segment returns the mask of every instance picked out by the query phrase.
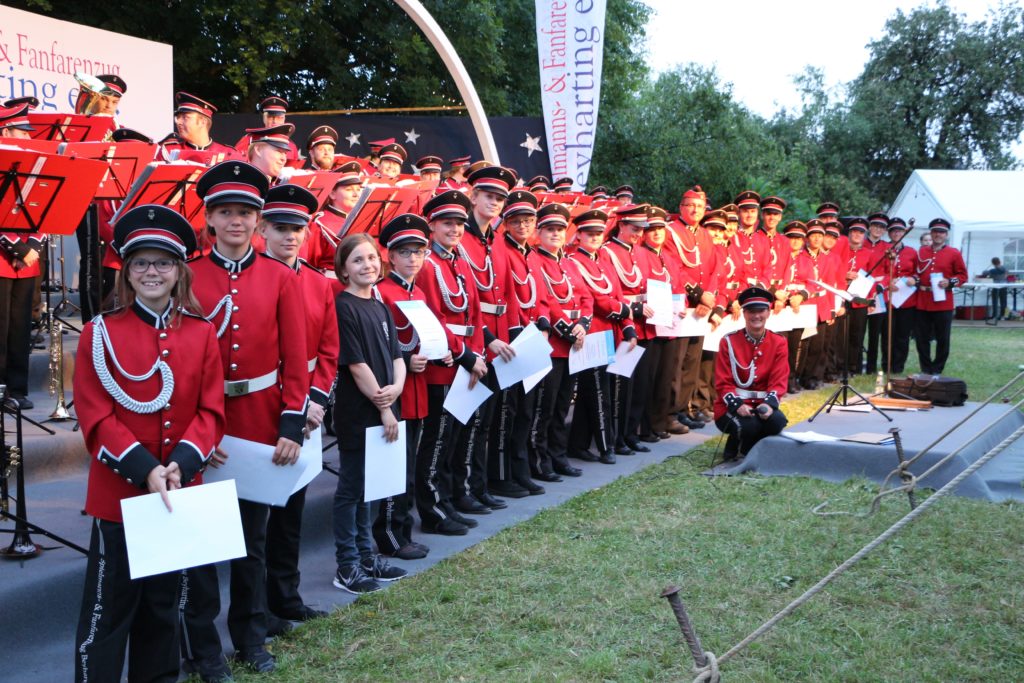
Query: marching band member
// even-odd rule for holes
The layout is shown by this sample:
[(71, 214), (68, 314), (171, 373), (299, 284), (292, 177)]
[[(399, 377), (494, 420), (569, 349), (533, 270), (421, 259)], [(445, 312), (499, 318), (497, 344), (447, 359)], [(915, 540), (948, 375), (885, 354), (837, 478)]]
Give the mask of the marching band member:
[(738, 295), (745, 322), (745, 328), (725, 335), (720, 343), (716, 361), (715, 376), (717, 397), (715, 404), (715, 425), (724, 433), (729, 435), (724, 452), (725, 461), (743, 459), (760, 439), (781, 433), (788, 421), (780, 408), (780, 401), (786, 392), (787, 378), (790, 373), (787, 358), (787, 343), (783, 336), (767, 330), (765, 326), (774, 298), (770, 292), (758, 287), (750, 287)]
[[(377, 294), (388, 307), (395, 322), (398, 343), (406, 365), (407, 374), (400, 400), (401, 418), (406, 424), (406, 493), (384, 499), (373, 525), (373, 534), (381, 553), (407, 560), (424, 558), (430, 548), (412, 540), (416, 453), (423, 421), (428, 413), (427, 384), (425, 374), (428, 358), (420, 353), (418, 335), (397, 303), (407, 301), (426, 301), (424, 293), (415, 283), (429, 247), (429, 226), (423, 218), (414, 214), (403, 214), (393, 219), (383, 228), (378, 239), (380, 245), (387, 249), (390, 266), (388, 273), (376, 286)], [(452, 362), (450, 354), (441, 362), (450, 366)]]
[[(303, 188), (286, 183), (269, 189), (260, 219), (259, 232), (265, 245), (265, 254), (285, 264), (297, 274), (305, 315), (306, 356), (309, 381), (307, 421), (307, 431), (320, 429), (337, 372), (338, 329), (332, 284), (322, 273), (300, 258), (299, 254), (307, 235), (306, 227), (317, 206), (316, 196)], [(266, 540), (267, 604), (270, 614), (281, 620), (304, 621), (326, 615), (306, 605), (299, 594), (300, 573), (298, 568), (302, 518), (306, 495), (306, 486), (290, 496), (285, 506), (270, 508)], [(271, 619), (271, 633), (281, 627)]]
[(337, 176), (334, 186), (323, 209), (315, 215), (310, 225), (310, 235), (306, 258), (314, 266), (324, 271), (327, 277), (334, 279), (333, 264), (335, 251), (341, 238), (341, 231), (350, 212), (354, 207), (363, 190), (362, 169), (358, 161), (350, 161), (339, 166), (335, 172)]
[[(848, 226), (847, 238), (848, 242), (845, 263), (846, 272), (842, 288), (845, 290), (853, 280), (857, 278), (860, 271), (866, 272), (872, 265), (872, 250), (863, 248), (868, 226), (865, 219), (859, 217), (852, 220)], [(862, 299), (856, 299), (850, 302), (848, 314), (847, 369), (851, 375), (861, 374), (863, 370), (863, 347), (867, 323), (868, 303)]]
[[(826, 221), (824, 228), (825, 232), (822, 249), (830, 260), (830, 278), (829, 285), (841, 291), (846, 288), (846, 256), (848, 252), (848, 246), (841, 234), (842, 224), (837, 220), (831, 219)], [(842, 337), (846, 330), (846, 326), (832, 325), (826, 328), (825, 352), (826, 356), (825, 382), (835, 382), (841, 373), (843, 345), (845, 341)], [(833, 319), (846, 316), (846, 310), (843, 300), (826, 290), (825, 296), (833, 312)]]
[(552, 184), (552, 191), (557, 194), (566, 194), (572, 192), (573, 182), (572, 178), (567, 177), (563, 177), (555, 180)]
[(192, 275), (183, 259), (196, 248), (195, 234), (187, 220), (166, 206), (141, 205), (126, 213), (115, 226), (115, 245), (126, 262), (125, 277), (119, 282), (121, 309), (96, 317), (84, 327), (78, 349), (74, 386), (77, 414), (91, 459), (85, 512), (94, 517), (76, 642), (75, 681), (121, 681), (127, 647), (129, 681), (176, 681), (180, 672), (178, 606), (181, 572), (173, 572), (131, 580), (120, 501), (147, 493), (159, 493), (170, 511), (169, 491), (200, 482), (199, 474), (222, 437), (225, 424), (222, 378), (215, 329), (199, 315), (201, 311), (191, 289)]
[[(631, 349), (637, 345), (637, 334), (631, 318), (631, 308), (622, 293), (620, 282), (613, 268), (600, 258), (608, 216), (602, 210), (591, 210), (577, 216), (574, 222), (577, 229), (577, 247), (569, 257), (577, 268), (580, 276), (594, 297), (594, 317), (589, 331), (598, 332), (610, 329), (615, 332), (616, 342), (627, 341)], [(593, 373), (579, 373), (578, 391), (569, 438), (569, 452), (578, 454), (588, 451), (592, 438), (601, 454), (607, 453), (605, 462), (611, 461), (617, 452), (616, 444), (620, 443), (612, 402), (611, 383), (605, 366), (595, 368)], [(568, 476), (579, 476), (569, 471)]]
[(440, 157), (428, 155), (419, 159), (415, 164), (417, 170), (421, 181), (440, 183), (441, 179), (442, 161)]
[(308, 157), (307, 162), (307, 168), (314, 170), (332, 171), (334, 167), (336, 146), (338, 141), (338, 132), (330, 126), (324, 125), (314, 129), (307, 138), (305, 146)]
[[(795, 220), (787, 223), (784, 229), (784, 234), (789, 243), (789, 252), (785, 261), (783, 286), (775, 291), (776, 313), (784, 306), (789, 306), (798, 314), (800, 307), (809, 296), (808, 283), (814, 277), (813, 266), (805, 249), (807, 227), (803, 222)], [(799, 370), (801, 359), (801, 340), (803, 328), (797, 328), (787, 332), (788, 365), (790, 374), (787, 389), (788, 393), (796, 393), (800, 391)]]
[(820, 219), (812, 219), (806, 223), (806, 243), (803, 253), (810, 265), (811, 271), (810, 278), (804, 281), (804, 287), (808, 294), (805, 301), (817, 309), (817, 317), (816, 334), (801, 341), (801, 360), (798, 367), (800, 385), (804, 388), (813, 390), (819, 387), (824, 378), (826, 326), (832, 324), (830, 297), (826, 296), (827, 292), (817, 283), (831, 281), (831, 262), (822, 250), (824, 238), (824, 222)]
[[(566, 455), (585, 456), (581, 459), (591, 460), (595, 456), (582, 453), (568, 453), (568, 431), (565, 421), (572, 397), (575, 378), (568, 374), (568, 356), (570, 347), (580, 350), (593, 316), (593, 297), (576, 268), (570, 265), (563, 252), (570, 210), (562, 204), (548, 204), (539, 209), (537, 222), (538, 246), (528, 257), (531, 268), (547, 292), (552, 333), (549, 339), (552, 349), (552, 368), (542, 381), (543, 391), (539, 394), (535, 411), (533, 452), (530, 457), (533, 472), (543, 474), (557, 472), (556, 467), (567, 471), (569, 463)], [(543, 486), (528, 490), (532, 496), (544, 493)], [(609, 452), (600, 454), (604, 460), (614, 462), (614, 455)]]
[(469, 188), (466, 176), (471, 160), (471, 156), (464, 156), (449, 160), (449, 170), (439, 186), (438, 191), (451, 190), (456, 190), (467, 192)]
[(547, 176), (541, 175), (537, 175), (528, 181), (526, 184), (527, 189), (534, 194), (547, 193), (551, 191), (550, 180)]
[[(286, 124), (286, 117), (289, 105), (285, 99), (275, 96), (270, 96), (263, 99), (257, 107), (262, 116), (263, 128), (275, 128)], [(247, 155), (253, 141), (252, 139), (251, 130), (246, 130), (246, 134), (236, 143), (235, 148), (240, 154)], [(292, 125), (287, 142), (286, 160), (290, 162), (300, 159), (298, 148), (290, 138), (291, 133), (295, 131)]]
[(889, 284), (890, 300), (900, 278), (906, 278), (906, 284), (916, 289), (900, 306), (891, 305), (890, 313), (893, 317), (892, 332), (893, 330), (891, 369), (893, 374), (903, 373), (909, 352), (910, 337), (916, 320), (917, 284), (918, 255), (915, 249), (905, 244), (903, 238), (907, 231), (905, 225), (893, 222), (887, 229), (890, 243), (889, 258), (893, 261), (892, 278)]
[[(928, 224), (932, 241), (931, 245), (921, 247), (918, 266), (917, 323), (915, 336), (921, 371), (925, 374), (941, 375), (949, 354), (951, 326), (954, 315), (954, 304), (951, 289), (967, 282), (968, 273), (960, 251), (947, 244), (950, 222), (943, 218), (935, 218)], [(946, 291), (944, 300), (936, 301), (932, 285)], [(931, 343), (935, 340), (935, 354), (931, 355)]]
[(250, 129), (246, 129), (246, 135), (243, 140), (248, 140), (248, 146), (245, 152), (248, 162), (266, 175), (272, 185), (279, 183), (279, 178), (288, 161), (289, 150), (294, 146), (290, 138), (294, 130), (294, 124), (279, 124), (281, 125)]
[(404, 147), (397, 143), (393, 142), (381, 147), (379, 154), (377, 177), (386, 180), (394, 181), (401, 174), (402, 166), (405, 162), (407, 157), (407, 153)]
[(789, 246), (785, 237), (778, 228), (787, 205), (786, 201), (776, 196), (767, 196), (760, 201), (762, 221), (755, 234), (755, 241), (759, 243), (762, 261), (760, 265), (759, 281), (763, 287), (774, 293), (784, 285), (786, 265), (788, 261)]
[(198, 97), (185, 92), (177, 92), (175, 96), (176, 108), (174, 113), (175, 131), (159, 142), (168, 158), (175, 152), (195, 151), (206, 152), (204, 156), (206, 163), (213, 164), (240, 157), (239, 153), (233, 148), (215, 141), (211, 138), (212, 116), (218, 110), (215, 106)]
[[(290, 466), (298, 460), (306, 419), (309, 381), (304, 309), (299, 280), (286, 265), (256, 252), (250, 244), (270, 184), (264, 172), (242, 161), (226, 161), (211, 168), (199, 178), (195, 191), (205, 202), (207, 225), (215, 240), (211, 252), (192, 262), (195, 293), (207, 316), (217, 326), (225, 393), (226, 434), (274, 447), (273, 463)], [(234, 659), (261, 673), (274, 670), (276, 660), (263, 648), (267, 634), (265, 549), (269, 505), (240, 499), (239, 503), (247, 556), (231, 561), (231, 602), (228, 612), (228, 629), (236, 650)], [(183, 622), (186, 668), (205, 677), (224, 676), (220, 639), (214, 621), (220, 609), (218, 577), (213, 565), (191, 569), (186, 573)], [(231, 456), (217, 451), (214, 461)]]
[[(468, 370), (474, 383), (487, 374), (479, 297), (468, 265), (459, 255), (457, 248), (464, 235), (464, 227), (471, 206), (469, 198), (460, 190), (447, 190), (435, 196), (423, 206), (423, 213), (428, 222), (431, 235), (431, 247), (417, 281), (431, 310), (445, 328), (454, 363)], [(443, 407), (446, 394), (456, 375), (456, 368), (432, 363), (426, 367), (428, 414), (424, 419), (416, 463), (416, 502), (423, 532), (447, 535), (465, 535), (477, 522), (458, 513), (451, 502), (456, 494), (452, 462), (457, 456), (465, 460), (470, 454), (463, 452), (456, 455), (456, 444), (463, 428)]]
[(741, 261), (737, 265), (741, 267), (740, 280), (745, 286), (757, 284), (761, 279), (761, 271), (766, 258), (765, 250), (767, 246), (766, 242), (757, 238), (759, 230), (759, 211), (762, 199), (756, 191), (748, 190), (738, 194), (734, 201), (739, 221), (736, 234), (730, 237), (730, 243), (735, 246), (741, 257)]
[[(868, 234), (863, 247), (871, 254), (868, 269), (875, 267), (867, 274), (873, 277), (884, 278), (887, 264), (884, 256), (889, 244), (884, 238), (891, 219), (885, 213), (875, 213), (868, 217)], [(874, 306), (874, 292), (872, 294), (867, 321), (867, 340), (866, 373), (872, 375), (877, 372), (879, 355), (883, 367), (887, 365), (887, 350), (884, 338), (886, 327), (886, 313), (873, 314)]]
[(614, 190), (613, 195), (615, 199), (624, 204), (632, 204), (634, 201), (635, 191), (633, 187), (625, 183)]

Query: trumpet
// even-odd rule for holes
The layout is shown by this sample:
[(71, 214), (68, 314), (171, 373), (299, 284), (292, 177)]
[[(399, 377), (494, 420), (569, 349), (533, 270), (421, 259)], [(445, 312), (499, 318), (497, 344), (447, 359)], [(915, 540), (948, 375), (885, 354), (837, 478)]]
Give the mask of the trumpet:
[(118, 94), (112, 90), (102, 81), (94, 76), (81, 72), (76, 72), (73, 77), (79, 85), (79, 93), (75, 105), (75, 114), (90, 116), (97, 114), (99, 110), (100, 99), (104, 96), (114, 96)]
[(49, 370), (49, 394), (57, 397), (57, 403), (53, 411), (49, 416), (51, 420), (60, 421), (73, 419), (67, 408), (64, 389), (64, 359), (62, 338), (63, 334), (63, 322), (51, 322), (50, 329)]

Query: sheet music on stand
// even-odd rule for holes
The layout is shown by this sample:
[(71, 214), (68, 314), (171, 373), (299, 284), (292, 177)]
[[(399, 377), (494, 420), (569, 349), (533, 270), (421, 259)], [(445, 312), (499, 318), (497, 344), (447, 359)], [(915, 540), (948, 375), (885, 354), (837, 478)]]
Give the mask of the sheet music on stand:
[(292, 173), (284, 180), (284, 184), (293, 184), (308, 190), (317, 198), (318, 206), (322, 208), (327, 204), (329, 196), (340, 176), (336, 173), (328, 171), (299, 170)]
[(177, 211), (188, 220), (198, 234), (202, 233), (206, 226), (203, 202), (195, 192), (195, 184), (207, 167), (194, 163), (178, 162), (169, 164), (163, 163), (150, 163), (144, 168), (130, 188), (124, 201), (112, 219), (113, 224), (126, 212), (138, 205), (155, 204), (166, 206)]
[(33, 139), (67, 142), (103, 141), (115, 127), (114, 117), (106, 116), (90, 116), (75, 114), (61, 114), (28, 112), (29, 123), (36, 129), (31, 134)]
[(410, 187), (399, 188), (387, 186), (368, 186), (363, 188), (360, 196), (339, 232), (339, 238), (352, 234), (367, 233), (372, 237), (376, 238), (385, 224), (393, 218), (403, 213), (411, 212), (418, 197), (418, 189)]
[(72, 234), (84, 215), (107, 168), (103, 163), (85, 159), (77, 159), (2, 146), (0, 146), (0, 230), (16, 232), (35, 232), (63, 235)]
[(107, 164), (108, 172), (100, 184), (95, 196), (96, 200), (120, 200), (125, 198), (141, 170), (154, 161), (159, 146), (138, 141), (126, 141), (121, 143), (107, 142), (76, 142), (63, 144), (61, 151), (65, 156), (96, 160)]

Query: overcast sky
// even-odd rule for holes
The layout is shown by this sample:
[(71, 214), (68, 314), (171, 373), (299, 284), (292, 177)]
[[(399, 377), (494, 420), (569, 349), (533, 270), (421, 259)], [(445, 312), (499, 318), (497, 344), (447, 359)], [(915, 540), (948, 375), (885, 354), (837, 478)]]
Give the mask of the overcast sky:
[[(925, 3), (921, 0), (778, 0), (771, 2), (740, 0), (695, 3), (682, 0), (644, 0), (653, 10), (648, 29), (648, 60), (655, 73), (670, 69), (677, 64), (693, 62), (715, 67), (721, 81), (731, 83), (734, 97), (755, 112), (769, 118), (781, 108), (798, 109), (801, 101), (792, 80), (810, 64), (822, 68), (829, 88), (851, 80), (860, 74), (868, 57), (867, 43), (883, 34), (885, 23), (899, 8), (906, 12)], [(984, 20), (989, 8), (999, 4), (992, 0), (948, 0), (949, 5), (972, 21)], [(1017, 158), (1024, 158), (1024, 145), (1017, 144)], [(1024, 0), (1011, 0), (1019, 5)]]

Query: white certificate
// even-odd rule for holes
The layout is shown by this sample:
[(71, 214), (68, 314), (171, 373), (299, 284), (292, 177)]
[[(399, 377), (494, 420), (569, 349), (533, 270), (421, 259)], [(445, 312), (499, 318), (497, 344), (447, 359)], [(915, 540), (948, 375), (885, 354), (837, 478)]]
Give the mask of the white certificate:
[(552, 350), (549, 343), (535, 325), (531, 322), (517, 337), (510, 345), (516, 350), (516, 355), (511, 361), (507, 362), (498, 357), (494, 359), (492, 365), (500, 387), (505, 389), (542, 371), (552, 367), (550, 354)]
[(616, 349), (614, 360), (609, 366), (607, 372), (611, 374), (619, 375), (627, 378), (632, 376), (639, 361), (645, 350), (644, 348), (638, 345), (631, 350), (629, 348), (629, 343), (624, 341), (620, 343)]
[(173, 512), (168, 511), (160, 495), (156, 493), (123, 499), (121, 505), (131, 580), (135, 579), (243, 557), (246, 552), (235, 485), (231, 480), (178, 489), (168, 493)]
[(440, 322), (424, 301), (416, 300), (396, 302), (396, 306), (401, 310), (413, 327), (419, 338), (420, 344), (419, 353), (425, 356), (430, 360), (437, 360), (445, 357), (449, 351), (446, 333)]
[[(772, 313), (766, 322), (766, 329), (778, 333), (784, 333), (796, 328), (796, 316), (791, 307), (787, 305), (778, 313)], [(801, 311), (805, 308), (801, 305)]]
[(572, 375), (584, 370), (608, 365), (615, 355), (614, 336), (611, 330), (603, 331), (586, 335), (581, 349), (577, 351), (574, 347), (570, 347), (568, 357), (569, 374)]
[(463, 424), (467, 424), (475, 411), (492, 395), (492, 391), (481, 382), (477, 382), (473, 389), (469, 388), (470, 373), (460, 366), (443, 404), (443, 408), (451, 414)]
[(869, 298), (872, 288), (875, 284), (875, 278), (868, 275), (862, 270), (859, 270), (857, 278), (850, 283), (847, 290), (851, 296), (861, 298)]
[(276, 506), (284, 506), (291, 495), (301, 487), (300, 481), (313, 479), (322, 466), (322, 450), (319, 439), (310, 438), (304, 441), (298, 461), (292, 465), (277, 465), (272, 462), (275, 446), (265, 444), (225, 435), (219, 447), (229, 456), (224, 464), (218, 467), (208, 467), (203, 474), (204, 482), (235, 480), (239, 499)]
[(854, 295), (848, 292), (836, 288), (826, 283), (815, 280), (811, 280), (813, 282), (834, 295), (844, 301), (851, 301), (854, 297)]
[[(805, 304), (800, 307), (800, 312), (795, 314), (795, 321), (793, 329), (802, 328), (806, 329), (811, 328), (816, 329), (818, 322), (818, 315), (817, 306), (813, 304)], [(805, 335), (805, 338), (812, 335)]]
[(706, 334), (704, 338), (703, 351), (718, 352), (721, 340), (725, 335), (744, 328), (745, 322), (742, 313), (737, 319), (733, 319), (731, 315), (728, 315), (724, 318), (716, 329)]
[(364, 463), (364, 500), (368, 502), (406, 493), (406, 452), (407, 445), (406, 422), (401, 420), (398, 424), (398, 438), (390, 443), (384, 438), (384, 426), (370, 427), (366, 429), (365, 436)]
[(885, 313), (887, 309), (885, 298), (882, 294), (877, 294), (874, 298), (872, 305), (874, 309), (869, 311), (869, 315), (873, 315)]
[(323, 471), (322, 442), (321, 428), (317, 428), (307, 437), (303, 444), (303, 451), (308, 452), (308, 457), (304, 458), (300, 455), (300, 461), (297, 465), (302, 465), (304, 468), (302, 473), (296, 482), (293, 494), (310, 483), (313, 479)]
[(914, 292), (916, 287), (908, 284), (908, 278), (902, 277), (895, 280), (895, 289), (892, 293), (892, 304), (894, 308), (901, 308)]
[(675, 309), (670, 284), (650, 278), (647, 283), (647, 299), (646, 304), (653, 310), (654, 315), (645, 322), (653, 325), (672, 326)]
[(946, 290), (940, 287), (939, 284), (943, 279), (945, 279), (943, 274), (938, 272), (933, 272), (930, 277), (931, 289), (934, 302), (946, 301)]
[(548, 366), (528, 377), (523, 380), (524, 393), (527, 393), (543, 380), (552, 369), (552, 365), (549, 364)]

